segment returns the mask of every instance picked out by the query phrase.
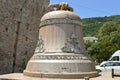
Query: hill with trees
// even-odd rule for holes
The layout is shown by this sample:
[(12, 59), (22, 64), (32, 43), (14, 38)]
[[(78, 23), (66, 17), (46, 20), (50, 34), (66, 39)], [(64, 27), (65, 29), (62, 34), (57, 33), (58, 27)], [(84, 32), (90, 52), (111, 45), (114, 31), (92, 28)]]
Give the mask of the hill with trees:
[(117, 16), (104, 17), (90, 18), (82, 19), (84, 26), (83, 24), (83, 28), (84, 36), (95, 36), (99, 39), (98, 40), (96, 43), (88, 42), (90, 41), (85, 41), (86, 48), (87, 52), (92, 58), (94, 60), (98, 60), (96, 61), (101, 62), (109, 59), (112, 54), (117, 50), (120, 50), (120, 15), (115, 15)]
[(107, 22), (112, 21), (118, 23), (120, 23), (120, 15), (115, 15), (111, 16), (107, 17), (108, 16), (102, 17), (98, 17), (90, 18), (86, 18), (82, 19), (83, 27), (83, 35), (86, 36), (97, 36), (98, 32), (98, 31), (103, 24)]

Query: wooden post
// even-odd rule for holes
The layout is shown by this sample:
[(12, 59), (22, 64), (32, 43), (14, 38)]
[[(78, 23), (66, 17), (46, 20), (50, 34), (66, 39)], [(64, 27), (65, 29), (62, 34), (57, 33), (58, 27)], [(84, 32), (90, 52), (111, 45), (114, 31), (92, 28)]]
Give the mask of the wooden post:
[(114, 78), (114, 70), (113, 68), (111, 74), (112, 72), (112, 78)]

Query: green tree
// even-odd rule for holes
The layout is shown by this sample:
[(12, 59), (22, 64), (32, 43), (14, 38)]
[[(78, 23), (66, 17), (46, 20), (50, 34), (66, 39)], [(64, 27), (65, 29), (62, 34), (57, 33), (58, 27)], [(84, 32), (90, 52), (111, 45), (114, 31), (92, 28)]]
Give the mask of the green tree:
[[(89, 41), (85, 41), (85, 44), (88, 55), (91, 56), (94, 61), (97, 60), (95, 59), (99, 57), (97, 56), (99, 53), (100, 48), (99, 50), (100, 47), (99, 46), (99, 42), (94, 43)], [(97, 55), (96, 56), (96, 54), (97, 54)]]
[(96, 59), (100, 62), (102, 62), (104, 60), (108, 60), (113, 53), (117, 50), (120, 49), (120, 25), (117, 24), (119, 23), (113, 22), (108, 22), (104, 23), (102, 27), (99, 29), (98, 36), (99, 39), (97, 43), (92, 43), (90, 44), (89, 42), (89, 47), (87, 42), (86, 46), (87, 44), (87, 48), (86, 48), (88, 53), (92, 58), (93, 60), (97, 60)]
[(117, 38), (120, 38), (118, 34), (120, 34), (118, 30), (118, 29), (120, 26), (115, 22), (107, 22), (104, 24), (103, 25), (100, 29), (98, 34), (99, 36), (99, 40), (100, 44), (99, 47), (100, 45), (100, 50), (99, 55), (100, 53), (100, 58), (102, 58), (104, 60), (108, 60), (109, 57), (117, 50), (118, 50), (120, 45), (117, 44), (120, 42), (120, 39)]
[(118, 25), (117, 23), (113, 22), (107, 22), (104, 24), (103, 25), (100, 29), (99, 32), (100, 37), (108, 35), (110, 35), (112, 32), (117, 31)]

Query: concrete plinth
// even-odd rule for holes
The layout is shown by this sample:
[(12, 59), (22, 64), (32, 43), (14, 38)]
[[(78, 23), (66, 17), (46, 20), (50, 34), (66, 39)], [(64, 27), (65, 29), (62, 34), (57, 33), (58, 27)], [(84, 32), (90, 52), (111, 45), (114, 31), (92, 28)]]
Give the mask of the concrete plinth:
[[(49, 78), (39, 78), (33, 77), (25, 76), (21, 73), (11, 73), (13, 74), (8, 74), (0, 75), (0, 80), (86, 80), (84, 79), (63, 79)], [(120, 77), (116, 77), (112, 78), (111, 73), (112, 72), (103, 72), (99, 74), (100, 76), (93, 78), (88, 79), (90, 80), (120, 80)]]

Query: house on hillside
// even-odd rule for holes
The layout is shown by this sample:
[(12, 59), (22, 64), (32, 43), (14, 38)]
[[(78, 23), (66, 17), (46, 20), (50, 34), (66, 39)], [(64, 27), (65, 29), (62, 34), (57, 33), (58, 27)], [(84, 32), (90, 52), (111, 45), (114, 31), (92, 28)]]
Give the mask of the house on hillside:
[(95, 43), (97, 42), (98, 38), (94, 37), (83, 37), (84, 42), (85, 41), (89, 41)]

